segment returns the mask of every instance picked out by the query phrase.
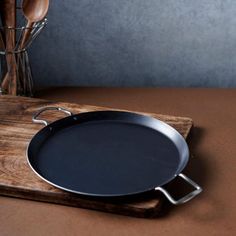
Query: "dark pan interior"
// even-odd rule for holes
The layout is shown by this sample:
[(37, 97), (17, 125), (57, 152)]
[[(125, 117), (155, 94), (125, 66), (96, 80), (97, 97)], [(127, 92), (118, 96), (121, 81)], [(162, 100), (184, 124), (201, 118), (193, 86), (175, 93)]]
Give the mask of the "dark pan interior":
[(182, 166), (185, 165), (187, 156), (181, 155), (178, 147), (175, 142), (158, 130), (158, 125), (162, 127), (162, 123), (152, 118), (131, 113), (119, 112), (92, 112), (72, 116), (55, 122), (41, 130), (32, 140), (28, 149), (28, 159), (31, 166), (35, 172), (47, 181), (56, 186), (66, 190), (86, 195), (97, 196), (104, 196), (108, 197), (130, 195), (148, 191), (171, 180)]

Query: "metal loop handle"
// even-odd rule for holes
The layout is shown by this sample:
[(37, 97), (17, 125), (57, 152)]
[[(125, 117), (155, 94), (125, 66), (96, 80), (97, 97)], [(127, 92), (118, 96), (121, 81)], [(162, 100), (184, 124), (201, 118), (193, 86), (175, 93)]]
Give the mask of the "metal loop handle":
[(162, 187), (156, 187), (155, 190), (158, 190), (162, 192), (167, 198), (171, 203), (177, 205), (182, 204), (187, 202), (196, 196), (201, 192), (202, 192), (202, 188), (197, 184), (185, 175), (181, 173), (178, 176), (185, 180), (187, 182), (195, 188), (195, 190), (189, 193), (185, 196), (177, 200), (174, 199), (169, 193), (169, 192)]
[(47, 107), (43, 108), (39, 110), (33, 115), (32, 120), (34, 123), (38, 123), (43, 124), (46, 126), (50, 123), (49, 122), (45, 120), (41, 119), (37, 119), (39, 115), (46, 111), (51, 110), (61, 111), (71, 116), (72, 115), (74, 115), (71, 112), (63, 108), (59, 107)]

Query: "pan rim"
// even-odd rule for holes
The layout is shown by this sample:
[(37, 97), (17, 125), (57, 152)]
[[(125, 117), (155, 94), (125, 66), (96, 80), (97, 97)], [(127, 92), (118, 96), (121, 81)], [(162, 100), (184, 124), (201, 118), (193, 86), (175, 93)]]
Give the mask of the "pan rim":
[[(84, 196), (93, 197), (111, 198), (116, 197), (131, 196), (148, 192), (153, 191), (158, 187), (164, 186), (166, 184), (170, 182), (177, 177), (186, 166), (189, 160), (189, 149), (186, 141), (182, 135), (174, 128), (165, 122), (153, 117), (149, 115), (141, 114), (136, 112), (132, 112), (116, 110), (101, 110), (99, 111), (95, 111), (83, 112), (59, 119), (42, 128), (35, 134), (33, 136), (29, 142), (26, 149), (26, 156), (27, 162), (31, 169), (38, 177), (46, 182), (51, 185), (59, 189)], [(141, 125), (147, 128), (151, 128), (156, 131), (160, 132), (173, 142), (177, 149), (179, 153), (180, 158), (183, 156), (184, 161), (173, 176), (167, 179), (162, 184), (158, 185), (138, 191), (133, 192), (129, 193), (102, 194), (96, 193), (82, 192), (64, 187), (53, 182), (49, 180), (44, 177), (35, 169), (31, 163), (29, 155), (29, 149), (32, 142), (36, 137), (40, 133), (47, 129), (51, 129), (51, 125), (52, 126), (67, 119), (72, 119), (83, 114), (94, 113), (124, 113), (149, 119), (153, 122), (158, 123), (158, 125), (161, 125), (161, 130), (149, 126)], [(179, 145), (184, 146), (184, 152), (181, 153)], [(164, 129), (169, 130), (169, 134), (164, 133)], [(173, 134), (172, 138), (168, 137)], [(179, 144), (176, 144), (178, 140)]]

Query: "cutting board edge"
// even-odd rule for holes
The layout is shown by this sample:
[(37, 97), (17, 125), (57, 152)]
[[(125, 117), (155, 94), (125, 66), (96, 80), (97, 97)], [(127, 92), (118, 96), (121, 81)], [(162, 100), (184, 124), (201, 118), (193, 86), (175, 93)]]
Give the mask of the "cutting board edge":
[[(102, 212), (122, 215), (140, 218), (157, 218), (160, 214), (164, 199), (160, 197), (158, 202), (155, 206), (147, 208), (140, 207), (140, 208), (131, 204), (125, 203), (127, 204), (122, 204), (122, 209), (120, 206), (121, 203), (117, 205), (113, 203), (107, 203), (100, 202), (94, 199), (94, 204), (95, 205), (91, 206), (91, 199), (89, 200), (83, 199), (82, 202), (80, 197), (76, 202), (72, 200), (69, 204), (67, 198), (65, 199), (57, 198), (55, 194), (46, 195), (48, 196), (43, 195), (41, 191), (30, 191), (26, 189), (21, 189), (10, 186), (11, 187), (5, 186), (0, 186), (0, 195), (4, 197), (8, 197), (17, 198), (25, 200), (29, 200), (39, 202), (53, 204), (58, 204), (64, 206), (71, 207), (75, 207), (83, 209), (92, 210), (96, 210)], [(35, 199), (35, 195), (37, 195), (37, 199)]]

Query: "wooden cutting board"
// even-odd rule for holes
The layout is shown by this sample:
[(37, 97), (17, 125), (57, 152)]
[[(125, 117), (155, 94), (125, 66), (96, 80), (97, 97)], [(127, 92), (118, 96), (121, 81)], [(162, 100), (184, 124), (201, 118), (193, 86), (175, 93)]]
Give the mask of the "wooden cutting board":
[[(76, 194), (66, 192), (56, 188), (48, 184), (39, 178), (30, 168), (27, 163), (25, 153), (27, 145), (35, 133), (44, 126), (32, 123), (32, 115), (40, 108), (47, 106), (59, 106), (67, 109), (74, 113), (78, 113), (99, 110), (115, 110), (113, 109), (93, 106), (49, 101), (38, 99), (10, 96), (0, 96), (0, 194), (2, 195), (34, 200), (55, 203), (72, 206), (109, 212), (140, 217), (156, 217), (160, 212), (163, 199), (162, 195), (157, 192), (133, 199), (121, 199), (116, 201), (100, 200), (93, 198), (88, 198), (82, 197)], [(176, 129), (186, 138), (188, 135), (193, 124), (190, 118), (147, 113), (140, 113), (150, 115), (167, 123)], [(50, 112), (42, 116), (51, 122), (64, 116), (59, 112)]]

